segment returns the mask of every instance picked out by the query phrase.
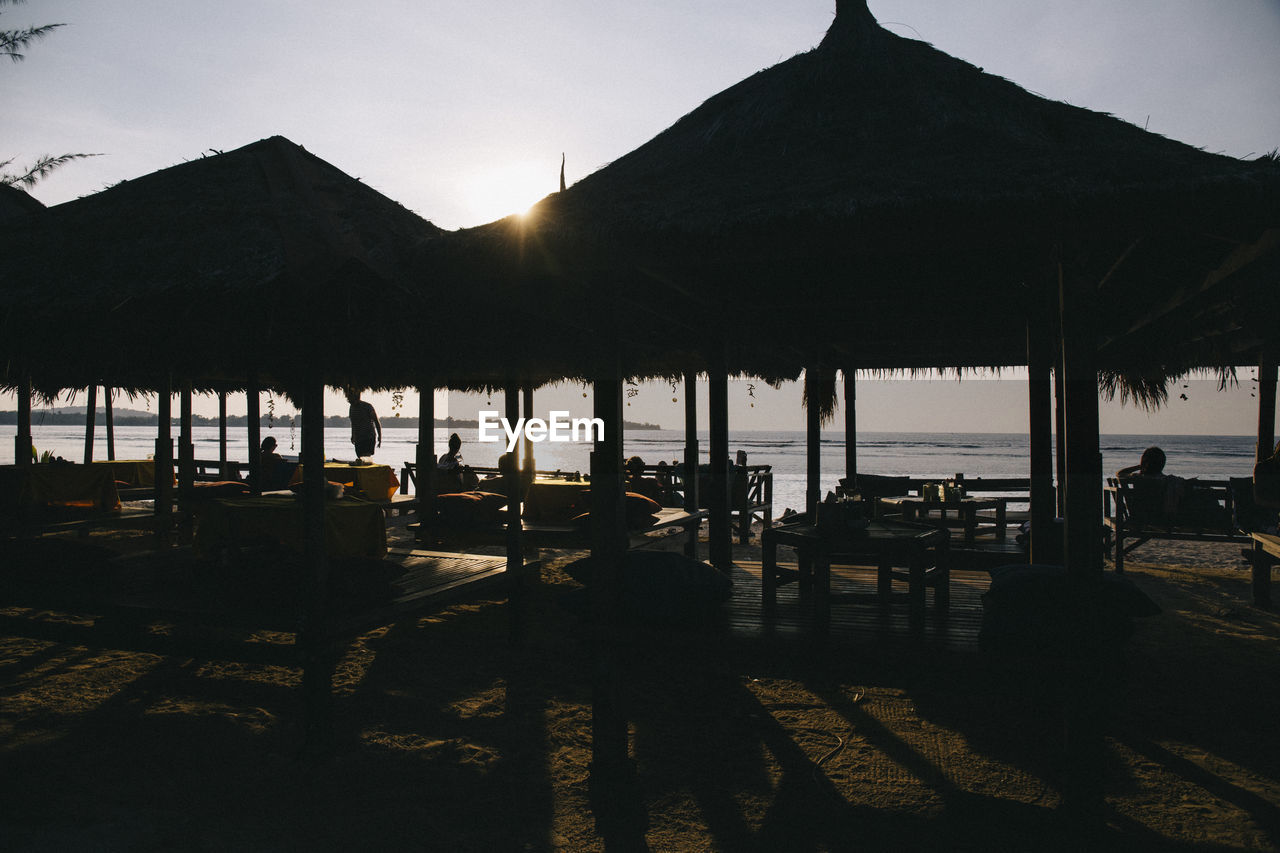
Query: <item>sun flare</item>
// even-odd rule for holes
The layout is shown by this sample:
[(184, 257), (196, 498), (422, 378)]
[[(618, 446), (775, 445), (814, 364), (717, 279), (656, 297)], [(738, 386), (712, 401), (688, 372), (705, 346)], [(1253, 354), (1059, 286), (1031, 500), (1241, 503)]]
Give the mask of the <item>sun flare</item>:
[(466, 182), (465, 191), (471, 213), (475, 218), (474, 225), (488, 222), (513, 214), (523, 214), (534, 204), (548, 194), (557, 190), (559, 180), (558, 163), (538, 163), (526, 161), (509, 163), (484, 170), (475, 174)]

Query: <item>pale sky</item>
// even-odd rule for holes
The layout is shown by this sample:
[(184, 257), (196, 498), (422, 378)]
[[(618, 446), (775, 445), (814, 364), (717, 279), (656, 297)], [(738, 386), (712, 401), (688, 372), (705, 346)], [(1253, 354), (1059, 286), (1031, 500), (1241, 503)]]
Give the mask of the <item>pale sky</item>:
[[(0, 67), (0, 106), (5, 117), (0, 156), (21, 166), (44, 154), (86, 152), (104, 155), (65, 166), (32, 191), (46, 205), (62, 202), (212, 151), (229, 150), (271, 135), (283, 135), (446, 229), (476, 225), (522, 209), (556, 188), (562, 151), (570, 184), (643, 143), (714, 94), (751, 74), (816, 45), (832, 19), (834, 0), (624, 3), (607, 0), (460, 1), (388, 0), (370, 4), (321, 0), (234, 0), (205, 4), (142, 0), (31, 0), (23, 5), (0, 5), (0, 28), (64, 22), (68, 24), (28, 50), (26, 61)], [(1071, 3), (1030, 3), (1013, 0), (871, 0), (872, 13), (891, 31), (923, 40), (1044, 96), (1106, 112), (1175, 139), (1232, 156), (1256, 156), (1280, 146), (1280, 5), (1276, 0), (1077, 0)], [(925, 413), (937, 411), (938, 389), (922, 385), (888, 408), (888, 429), (908, 429)], [(990, 418), (993, 402), (920, 429)], [(1256, 418), (1243, 401), (1223, 398), (1214, 409), (1235, 405), (1245, 434)], [(1221, 432), (1217, 429), (1160, 429), (1147, 422), (1153, 432)], [(870, 425), (872, 400), (859, 413)]]

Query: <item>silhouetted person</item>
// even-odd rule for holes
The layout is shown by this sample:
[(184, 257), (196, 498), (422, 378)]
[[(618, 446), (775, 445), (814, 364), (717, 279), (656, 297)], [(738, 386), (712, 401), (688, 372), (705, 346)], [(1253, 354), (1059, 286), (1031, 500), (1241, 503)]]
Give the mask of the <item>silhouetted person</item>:
[(283, 489), (288, 487), (296, 465), (287, 461), (277, 452), (277, 440), (271, 436), (267, 436), (262, 441), (260, 450), (259, 465), (260, 475), (263, 481), (262, 490), (267, 491)]
[(642, 458), (638, 456), (632, 456), (625, 462), (625, 491), (642, 495), (660, 503), (662, 502), (662, 487), (656, 479), (645, 477), (645, 464)]
[(351, 426), (351, 441), (355, 449), (356, 456), (362, 460), (370, 459), (375, 451), (375, 446), (380, 447), (382, 442), (382, 429), (375, 410), (368, 402), (361, 400), (360, 391), (348, 388), (345, 393), (350, 404), (349, 415)]
[(461, 450), (461, 438), (456, 432), (449, 436), (447, 452), (440, 457), (437, 463), (437, 492), (442, 493), (456, 492), (473, 489), (478, 485), (479, 477), (463, 461)]

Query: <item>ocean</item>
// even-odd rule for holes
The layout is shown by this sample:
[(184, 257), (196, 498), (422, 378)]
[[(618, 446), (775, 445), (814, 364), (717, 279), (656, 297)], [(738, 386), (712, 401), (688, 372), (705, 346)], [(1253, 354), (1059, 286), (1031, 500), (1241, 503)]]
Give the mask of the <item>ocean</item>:
[[(1027, 477), (1028, 440), (1025, 434), (947, 433), (868, 433), (858, 435), (858, 467), (863, 473), (945, 478), (961, 472), (967, 477)], [(1168, 456), (1166, 472), (1187, 478), (1220, 479), (1251, 476), (1255, 439), (1251, 436), (1103, 435), (1101, 445), (1105, 475), (1137, 462), (1144, 448), (1154, 444), (1163, 448)], [(770, 464), (774, 470), (774, 514), (789, 508), (803, 509), (806, 465), (805, 434), (801, 431), (730, 431), (729, 452), (746, 451), (749, 464)], [(637, 430), (624, 434), (625, 455), (638, 455), (650, 463), (683, 459), (683, 430)], [(33, 423), (33, 440), (38, 451), (48, 450), (71, 461), (84, 460), (83, 426), (44, 426)], [(590, 444), (545, 442), (534, 446), (538, 470), (588, 471)], [(383, 444), (373, 458), (398, 470), (414, 458), (417, 430), (386, 426)], [(118, 459), (143, 459), (154, 453), (155, 427), (126, 426), (115, 428), (115, 454)], [(833, 429), (822, 434), (822, 484), (824, 491), (834, 489), (844, 472), (844, 432)], [(463, 441), (463, 461), (478, 466), (495, 466), (503, 445), (477, 441), (475, 429), (458, 431)], [(327, 458), (347, 460), (354, 458), (347, 428), (327, 428), (325, 440)], [(197, 459), (218, 459), (218, 428), (195, 427), (194, 436)], [(279, 424), (261, 435), (275, 435), (282, 455), (295, 457), (299, 452), (299, 432)], [(228, 456), (234, 460), (248, 460), (248, 447), (244, 429), (228, 429)], [(14, 425), (0, 427), (0, 465), (13, 463)], [(97, 427), (94, 459), (107, 459), (105, 434), (102, 426)], [(436, 429), (437, 453), (444, 452), (448, 430)], [(710, 441), (705, 430), (699, 437), (701, 454), (705, 461)]]

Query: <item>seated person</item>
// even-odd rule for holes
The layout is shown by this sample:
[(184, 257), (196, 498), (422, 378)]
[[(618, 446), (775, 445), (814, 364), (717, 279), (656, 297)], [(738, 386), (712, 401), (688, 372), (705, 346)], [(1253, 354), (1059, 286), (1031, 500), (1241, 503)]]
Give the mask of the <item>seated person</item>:
[(1196, 515), (1202, 515), (1225, 511), (1223, 507), (1212, 494), (1202, 489), (1196, 490), (1196, 479), (1186, 479), (1164, 473), (1166, 455), (1161, 448), (1153, 446), (1146, 449), (1137, 465), (1125, 467), (1116, 472), (1116, 478), (1132, 483), (1134, 504), (1130, 509), (1141, 518), (1146, 517), (1173, 516), (1180, 512)]
[(288, 488), (291, 479), (296, 468), (296, 463), (287, 462), (276, 450), (278, 441), (272, 436), (268, 436), (262, 440), (259, 458), (259, 467), (263, 491), (270, 491)]
[(436, 466), (435, 491), (440, 494), (461, 492), (475, 489), (480, 479), (463, 461), (461, 451), (461, 437), (456, 433), (452, 433), (448, 440), (448, 452), (440, 457)]
[(625, 462), (625, 490), (647, 497), (661, 504), (663, 491), (661, 484), (655, 479), (644, 476), (645, 463), (640, 456), (632, 456)]

